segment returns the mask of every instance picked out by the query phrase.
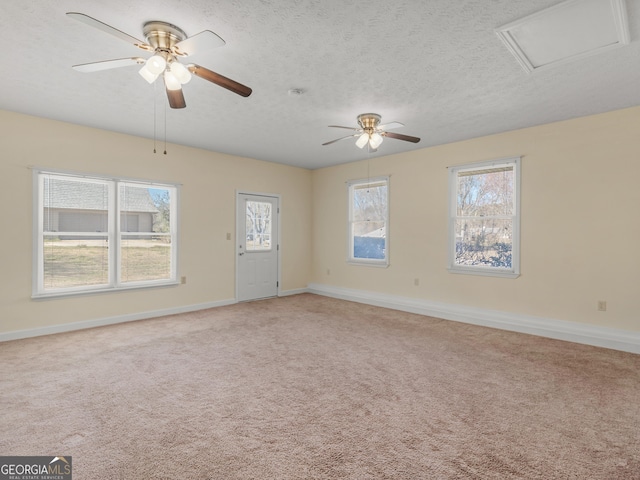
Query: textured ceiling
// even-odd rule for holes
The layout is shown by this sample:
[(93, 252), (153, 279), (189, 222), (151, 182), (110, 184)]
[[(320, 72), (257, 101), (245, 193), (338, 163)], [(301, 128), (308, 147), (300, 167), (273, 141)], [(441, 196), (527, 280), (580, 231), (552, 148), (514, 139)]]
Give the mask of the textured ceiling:
[[(144, 22), (157, 19), (179, 25), (189, 36), (210, 29), (226, 40), (226, 46), (190, 57), (195, 62), (253, 88), (253, 94), (246, 99), (196, 77), (184, 87), (187, 109), (166, 111), (166, 134), (168, 142), (307, 168), (317, 168), (363, 159), (369, 155), (380, 156), (581, 116), (640, 105), (640, 0), (626, 0), (631, 44), (605, 53), (527, 74), (494, 33), (495, 28), (560, 2), (556, 0), (374, 0), (136, 0), (56, 0), (3, 1), (0, 18), (5, 46), (0, 50), (0, 108), (149, 138), (151, 150), (155, 123), (158, 137), (163, 139), (166, 99), (163, 89), (148, 85), (138, 74), (136, 66), (92, 73), (74, 72), (71, 65), (110, 59), (146, 55), (134, 46), (65, 16), (70, 10), (86, 14), (141, 39)], [(348, 139), (325, 147), (320, 144), (349, 133), (327, 125), (355, 126), (358, 113), (380, 113), (383, 123), (398, 121), (406, 125), (394, 132), (421, 137), (418, 145), (387, 138), (376, 153), (368, 154)], [(288, 95), (291, 88), (304, 89), (304, 95)]]

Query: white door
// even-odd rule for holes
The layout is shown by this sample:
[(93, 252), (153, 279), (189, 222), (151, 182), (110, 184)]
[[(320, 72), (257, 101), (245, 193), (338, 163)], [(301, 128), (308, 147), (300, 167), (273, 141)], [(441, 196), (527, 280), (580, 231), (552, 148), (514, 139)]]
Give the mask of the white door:
[(236, 250), (237, 258), (237, 301), (244, 301), (277, 296), (278, 290), (278, 257), (279, 253), (278, 236), (278, 216), (279, 211), (278, 198), (269, 196), (238, 193), (237, 198), (237, 222), (237, 246)]

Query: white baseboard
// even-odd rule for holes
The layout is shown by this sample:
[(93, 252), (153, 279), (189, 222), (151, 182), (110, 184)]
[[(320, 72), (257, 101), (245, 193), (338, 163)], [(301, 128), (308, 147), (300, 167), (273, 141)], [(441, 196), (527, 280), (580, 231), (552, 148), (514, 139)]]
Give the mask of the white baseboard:
[(307, 288), (298, 288), (300, 289), (295, 289), (283, 291), (280, 291), (278, 294), (279, 297), (283, 297), (287, 296), (300, 294), (309, 292)]
[(545, 337), (640, 354), (640, 332), (635, 332), (552, 319), (485, 309), (468, 307), (384, 294), (318, 284), (309, 284), (307, 290), (310, 293), (403, 311), (472, 324), (529, 334)]
[[(413, 313), (466, 323), (512, 331), (640, 354), (640, 333), (622, 330), (519, 314), (448, 304), (379, 293), (310, 283), (307, 288), (283, 291), (279, 292), (280, 297), (305, 293), (310, 293)], [(109, 325), (224, 306), (237, 303), (236, 299), (229, 299), (185, 306), (89, 320), (16, 331), (0, 333), (0, 342)]]
[(95, 319), (23, 330), (0, 333), (0, 342), (40, 336), (90, 328), (115, 324), (152, 318), (169, 315), (184, 313), (211, 308), (230, 305), (238, 302), (234, 299), (210, 302), (179, 307), (149, 311), (137, 313)]
[[(223, 306), (229, 305), (237, 303), (236, 298), (227, 300), (197, 304), (180, 307), (150, 311), (145, 312), (108, 317), (55, 325), (15, 331), (0, 333), (0, 342), (40, 336), (109, 325), (170, 315), (189, 312)], [(278, 296), (281, 297), (309, 292), (306, 288), (288, 290), (279, 292)]]

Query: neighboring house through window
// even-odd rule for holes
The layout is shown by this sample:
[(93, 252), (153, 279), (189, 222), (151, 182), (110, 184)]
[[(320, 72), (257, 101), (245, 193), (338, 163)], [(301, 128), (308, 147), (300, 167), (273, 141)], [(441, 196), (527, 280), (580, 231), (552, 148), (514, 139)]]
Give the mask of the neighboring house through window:
[(449, 270), (454, 273), (460, 273), (512, 277), (520, 275), (519, 260), (520, 203), (519, 199), (520, 181), (520, 157), (452, 167), (449, 168), (450, 211), (449, 220)]
[(348, 183), (349, 195), (349, 250), (348, 261), (352, 263), (381, 266), (389, 265), (388, 230), (389, 177), (379, 177), (365, 180), (352, 181)]
[(37, 170), (34, 174), (36, 212), (34, 216), (34, 265), (33, 296), (37, 297), (129, 288), (176, 283), (177, 260), (177, 187), (174, 185), (90, 176), (84, 176)]

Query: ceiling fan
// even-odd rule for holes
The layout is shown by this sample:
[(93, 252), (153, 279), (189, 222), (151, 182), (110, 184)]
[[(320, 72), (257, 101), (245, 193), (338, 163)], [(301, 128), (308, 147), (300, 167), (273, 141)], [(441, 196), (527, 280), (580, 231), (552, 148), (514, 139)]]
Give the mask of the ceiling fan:
[(366, 113), (357, 116), (357, 121), (361, 128), (332, 125), (328, 127), (348, 129), (355, 131), (355, 133), (325, 143), (322, 145), (328, 145), (344, 139), (358, 137), (356, 144), (360, 149), (368, 144), (370, 151), (375, 152), (382, 142), (385, 137), (416, 143), (420, 142), (420, 138), (406, 135), (389, 132), (386, 130), (405, 126), (401, 123), (397, 122), (391, 122), (380, 126), (381, 116), (374, 113)]
[(134, 65), (142, 65), (139, 73), (150, 84), (154, 83), (159, 76), (163, 77), (170, 108), (185, 108), (186, 104), (181, 86), (189, 82), (193, 74), (244, 97), (251, 95), (252, 89), (226, 77), (194, 63), (183, 64), (179, 59), (203, 50), (219, 47), (225, 44), (224, 40), (214, 33), (207, 30), (189, 37), (177, 26), (161, 21), (148, 21), (143, 26), (143, 32), (146, 42), (129, 35), (113, 27), (82, 13), (68, 12), (67, 16), (110, 34), (135, 46), (146, 52), (153, 52), (150, 58), (132, 57), (75, 65), (71, 68), (81, 72), (92, 72)]

